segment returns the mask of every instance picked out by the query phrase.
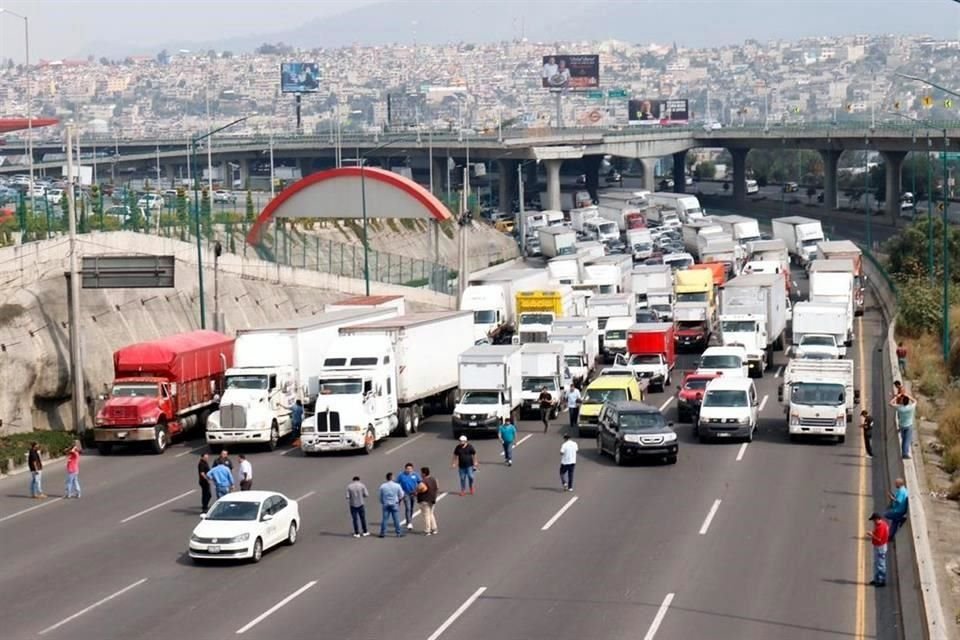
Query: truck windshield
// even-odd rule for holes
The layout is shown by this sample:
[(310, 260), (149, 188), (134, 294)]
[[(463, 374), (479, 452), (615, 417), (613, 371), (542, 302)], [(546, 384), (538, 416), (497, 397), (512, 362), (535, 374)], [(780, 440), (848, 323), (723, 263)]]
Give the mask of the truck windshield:
[(226, 389), (265, 390), (268, 388), (268, 379), (266, 375), (236, 375), (226, 377)]
[(756, 321), (750, 320), (726, 320), (721, 322), (721, 331), (726, 333), (737, 332), (748, 332), (753, 333), (756, 329)]
[(618, 330), (614, 329), (612, 330), (607, 330), (605, 333), (605, 340), (626, 340), (626, 330)]
[(564, 361), (567, 367), (582, 367), (583, 363), (580, 355), (568, 355), (564, 356)]
[(808, 336), (803, 336), (800, 341), (800, 345), (807, 346), (819, 346), (836, 347), (836, 341), (833, 336), (817, 335), (810, 335)]
[(537, 325), (552, 324), (553, 320), (553, 315), (546, 313), (525, 313), (521, 315), (520, 322), (521, 325), (537, 324)]
[(602, 223), (597, 226), (599, 233), (605, 235), (609, 235), (614, 234), (619, 235), (618, 231), (618, 227), (616, 223), (610, 222)]
[(800, 383), (792, 386), (791, 397), (791, 402), (795, 404), (812, 405), (833, 405), (845, 403), (845, 397), (844, 386), (840, 384), (822, 383)]
[(522, 391), (539, 391), (545, 386), (549, 392), (557, 389), (555, 379), (550, 377), (522, 377)]
[(341, 395), (360, 394), (362, 391), (362, 381), (358, 378), (349, 378), (345, 379), (331, 379), (319, 381), (319, 393), (322, 395)]
[(676, 302), (707, 302), (708, 296), (707, 292), (694, 292), (692, 293), (676, 293)]
[(657, 365), (661, 364), (660, 356), (656, 354), (635, 354), (630, 357), (629, 364), (632, 365)]
[(497, 405), (500, 401), (500, 393), (493, 391), (472, 391), (470, 392), (466, 392), (461, 399), (462, 404), (477, 405)]
[(646, 412), (642, 413), (619, 413), (619, 427), (621, 431), (632, 432), (662, 428), (665, 424), (665, 420), (661, 414), (654, 412)]
[(490, 310), (476, 310), (474, 313), (474, 324), (480, 324), (484, 325), (489, 324), (494, 324), (496, 321), (496, 311)]
[(748, 406), (748, 400), (746, 391), (734, 390), (708, 390), (703, 401), (704, 406), (727, 408), (740, 407), (744, 407)]
[(704, 328), (704, 321), (678, 321), (676, 324), (677, 331), (702, 331)]
[(134, 398), (145, 397), (158, 397), (158, 385), (149, 383), (126, 383), (114, 385), (111, 392), (111, 397), (130, 397)]
[(706, 369), (736, 369), (742, 367), (742, 361), (740, 357), (735, 355), (709, 355), (702, 357), (699, 368)]
[(817, 244), (823, 241), (822, 237), (819, 238), (805, 239), (801, 241), (801, 246), (805, 248), (816, 248)]
[(617, 402), (627, 400), (627, 393), (625, 389), (588, 389), (583, 398), (583, 404), (601, 404), (605, 402)]

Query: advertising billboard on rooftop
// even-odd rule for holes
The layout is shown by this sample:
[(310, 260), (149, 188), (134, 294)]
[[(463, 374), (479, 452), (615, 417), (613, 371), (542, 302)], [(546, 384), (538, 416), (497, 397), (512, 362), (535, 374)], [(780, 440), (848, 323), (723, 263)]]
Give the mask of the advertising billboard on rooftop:
[(314, 62), (283, 62), (281, 66), (281, 93), (310, 93), (319, 91), (320, 73), (318, 64)]
[(687, 124), (689, 120), (689, 105), (687, 99), (631, 99), (628, 104), (628, 120), (630, 125), (680, 125)]
[(571, 90), (587, 90), (599, 87), (599, 55), (595, 54), (588, 55), (552, 55), (543, 57), (541, 75), (543, 87), (558, 91), (566, 89)]

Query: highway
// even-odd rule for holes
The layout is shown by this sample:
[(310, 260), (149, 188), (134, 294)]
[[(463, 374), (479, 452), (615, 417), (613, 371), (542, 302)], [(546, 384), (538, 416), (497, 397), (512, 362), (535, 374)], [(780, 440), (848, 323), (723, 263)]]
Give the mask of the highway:
[[(35, 638), (104, 639), (245, 638), (464, 640), (698, 639), (894, 638), (887, 624), (876, 625), (877, 613), (895, 608), (893, 591), (868, 588), (870, 544), (864, 540), (873, 479), (855, 427), (845, 444), (789, 443), (776, 390), (785, 355), (778, 352), (775, 365), (758, 384), (762, 429), (753, 444), (698, 444), (688, 423), (676, 425), (681, 441), (679, 464), (616, 467), (609, 458), (598, 458), (593, 441), (581, 438), (574, 493), (561, 492), (557, 466), (565, 412), (546, 435), (535, 421), (523, 421), (513, 468), (502, 465), (497, 440), (475, 441), (481, 459), (476, 496), (447, 493), (438, 504), (439, 535), (427, 538), (417, 532), (402, 539), (352, 538), (343, 488), (357, 474), (374, 494), (386, 471), (398, 472), (407, 461), (432, 467), (443, 492), (455, 491), (456, 473), (449, 466), (454, 442), (445, 415), (427, 420), (421, 433), (409, 439), (388, 438), (371, 456), (341, 454), (308, 459), (293, 449), (251, 454), (256, 488), (273, 488), (299, 500), (304, 523), (298, 545), (270, 551), (259, 565), (194, 566), (185, 554), (187, 539), (200, 514), (195, 472), (201, 441), (176, 444), (162, 456), (123, 454), (102, 458), (88, 451), (81, 468), (82, 500), (62, 500), (63, 463), (50, 463), (44, 482), (51, 498), (42, 503), (28, 500), (26, 475), (0, 479), (0, 536), (7, 552), (0, 578), (0, 609), (4, 640)], [(883, 399), (882, 381), (860, 365), (875, 352), (882, 333), (880, 313), (872, 304), (858, 326), (853, 351), (863, 396), (872, 411)], [(648, 401), (674, 420), (677, 408), (669, 392), (651, 394)], [(374, 498), (367, 504), (374, 534), (381, 518)], [(684, 355), (677, 371), (692, 368), (694, 356)]]

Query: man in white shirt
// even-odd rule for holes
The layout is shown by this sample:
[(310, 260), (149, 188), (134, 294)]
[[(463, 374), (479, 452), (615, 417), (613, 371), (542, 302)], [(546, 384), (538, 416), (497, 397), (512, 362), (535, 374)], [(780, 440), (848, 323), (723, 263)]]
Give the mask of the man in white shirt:
[(239, 457), (239, 486), (241, 491), (247, 491), (252, 489), (252, 479), (253, 481), (252, 466), (251, 464), (242, 453)]
[(573, 492), (574, 474), (578, 449), (578, 445), (575, 441), (571, 440), (569, 435), (563, 435), (564, 441), (560, 449), (561, 456), (560, 475), (563, 490)]
[(582, 397), (579, 391), (572, 383), (565, 395), (565, 402), (569, 415), (569, 421), (570, 429), (573, 430), (577, 428), (577, 424)]

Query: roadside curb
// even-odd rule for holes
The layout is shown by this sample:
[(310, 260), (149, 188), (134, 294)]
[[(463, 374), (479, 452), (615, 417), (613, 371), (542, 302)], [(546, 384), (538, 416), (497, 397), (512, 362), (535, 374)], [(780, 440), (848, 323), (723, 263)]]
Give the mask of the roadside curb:
[[(17, 466), (11, 466), (6, 473), (0, 473), (0, 479), (21, 475), (29, 470), (29, 464), (25, 463)], [(41, 452), (41, 459), (44, 465), (51, 463), (55, 463), (60, 461), (65, 460), (65, 456), (50, 457), (46, 452)]]

